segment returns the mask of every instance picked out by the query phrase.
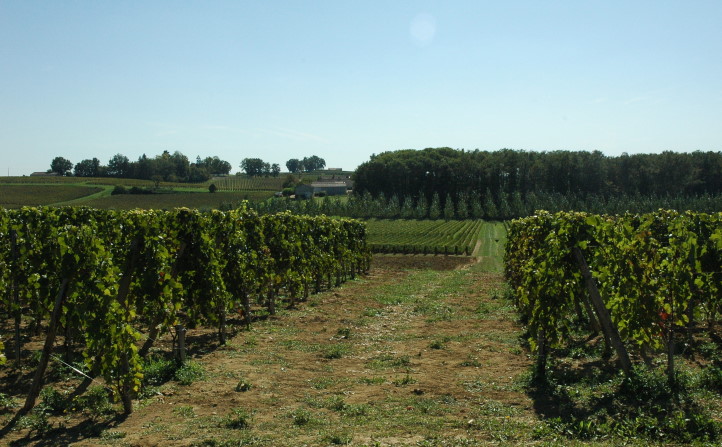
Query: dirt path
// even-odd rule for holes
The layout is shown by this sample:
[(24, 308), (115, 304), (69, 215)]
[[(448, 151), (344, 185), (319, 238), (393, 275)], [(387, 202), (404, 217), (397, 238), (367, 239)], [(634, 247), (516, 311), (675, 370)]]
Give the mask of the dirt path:
[[(531, 361), (519, 347), (519, 333), (511, 306), (500, 297), (504, 279), (497, 273), (485, 273), (475, 266), (459, 269), (465, 258), (441, 257), (389, 257), (376, 257), (375, 266), (366, 278), (350, 282), (338, 289), (312, 297), (308, 302), (239, 333), (228, 345), (193, 359), (205, 370), (205, 378), (186, 387), (170, 381), (161, 387), (158, 395), (139, 402), (136, 411), (123, 422), (113, 424), (96, 437), (81, 439), (72, 445), (166, 446), (297, 445), (418, 445), (471, 445), (525, 440), (537, 422), (529, 397), (523, 392), (521, 383)], [(26, 438), (12, 445), (33, 445)], [(239, 384), (251, 385), (247, 391), (237, 391)], [(423, 269), (413, 269), (417, 262)]]

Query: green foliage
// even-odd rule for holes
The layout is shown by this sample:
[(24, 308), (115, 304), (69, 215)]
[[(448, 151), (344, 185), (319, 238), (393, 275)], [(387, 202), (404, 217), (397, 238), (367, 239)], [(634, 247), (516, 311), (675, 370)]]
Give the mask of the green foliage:
[[(335, 280), (329, 287), (368, 269), (370, 258), (363, 224), (345, 219), (294, 216), (287, 214), (261, 217), (245, 209), (207, 214), (183, 208), (168, 212), (144, 211), (120, 212), (67, 207), (58, 209), (32, 208), (13, 210), (0, 209), (0, 313), (11, 314), (18, 307), (32, 309), (34, 320), (46, 322), (61, 284), (68, 287), (60, 318), (62, 326), (77, 328), (86, 370), (97, 370), (127, 412), (133, 411), (130, 398), (140, 391), (142, 396), (154, 392), (153, 388), (174, 377), (180, 384), (189, 384), (204, 377), (201, 365), (191, 360), (178, 369), (172, 361), (152, 356), (144, 361), (137, 350), (142, 333), (149, 329), (157, 337), (169, 332), (176, 323), (183, 322), (186, 327), (200, 324), (215, 325), (222, 335), (228, 311), (239, 308), (250, 310), (250, 302), (283, 294), (290, 300), (298, 299), (330, 274)], [(48, 387), (41, 397), (45, 411), (60, 412), (68, 408), (67, 396)], [(16, 283), (20, 303), (11, 299), (10, 287)], [(87, 405), (102, 407), (103, 403), (86, 395)], [(270, 310), (274, 300), (268, 300)]]
[(177, 369), (177, 365), (176, 361), (156, 355), (151, 355), (144, 361), (143, 368), (143, 380), (142, 382), (144, 386), (158, 386), (172, 379)]
[(52, 414), (60, 414), (68, 410), (71, 405), (71, 401), (69, 400), (67, 392), (61, 392), (56, 390), (50, 386), (42, 388), (40, 395), (41, 402), (39, 408)]
[(13, 398), (3, 393), (0, 393), (0, 414), (8, 412), (19, 405), (17, 403)]

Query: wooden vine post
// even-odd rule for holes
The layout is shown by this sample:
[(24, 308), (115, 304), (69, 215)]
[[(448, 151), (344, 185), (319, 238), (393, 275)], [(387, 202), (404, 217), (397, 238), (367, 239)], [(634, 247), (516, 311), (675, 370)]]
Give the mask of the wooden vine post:
[(24, 405), (21, 409), (18, 414), (23, 415), (27, 413), (33, 408), (42, 388), (43, 377), (47, 368), (48, 363), (56, 336), (64, 301), (67, 295), (70, 278), (62, 279), (60, 287), (55, 300), (52, 314), (46, 338), (40, 360), (34, 376), (33, 382), (29, 391)]
[[(139, 252), (139, 243), (137, 238), (131, 242), (129, 255), (121, 278), (119, 282), (117, 301), (121, 306), (127, 309), (128, 305), (127, 297), (130, 291), (132, 276)], [(129, 377), (129, 370), (130, 372), (128, 353), (126, 351), (121, 354), (120, 363), (120, 367), (122, 375), (121, 398), (125, 414), (132, 413), (133, 384)]]
[[(21, 304), (19, 298), (19, 288), (16, 274), (13, 274), (11, 286), (12, 288), (12, 302), (16, 307), (14, 313), (14, 359), (19, 366), (21, 353), (21, 334), (20, 330), (21, 322)], [(11, 241), (11, 254), (13, 266), (17, 267), (17, 262), (19, 258), (17, 243), (17, 233), (14, 229), (10, 231)]]
[(590, 270), (581, 250), (579, 247), (574, 247), (573, 252), (582, 274), (592, 302), (606, 338), (608, 338), (618, 357), (623, 371), (628, 375), (631, 373), (632, 365), (627, 351), (616, 328), (613, 324), (609, 313), (601, 298), (600, 294)]

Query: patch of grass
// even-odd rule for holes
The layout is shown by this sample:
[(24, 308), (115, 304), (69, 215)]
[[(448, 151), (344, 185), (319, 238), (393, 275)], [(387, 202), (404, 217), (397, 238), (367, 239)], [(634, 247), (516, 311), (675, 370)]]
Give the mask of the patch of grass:
[(323, 437), (323, 441), (331, 445), (350, 445), (353, 440), (353, 435), (349, 433), (345, 432), (333, 432), (327, 434)]
[(155, 355), (151, 355), (144, 361), (143, 368), (143, 377), (142, 382), (143, 386), (159, 386), (173, 378), (177, 368), (177, 364), (175, 360), (169, 359)]
[(171, 411), (176, 415), (185, 418), (195, 418), (196, 414), (193, 406), (189, 405), (181, 405), (176, 407)]
[(240, 408), (234, 408), (223, 420), (223, 426), (227, 428), (236, 429), (246, 429), (250, 428), (252, 419), (252, 414), (244, 409)]
[(326, 359), (338, 359), (343, 357), (351, 352), (351, 348), (348, 344), (340, 343), (335, 343), (337, 344), (328, 345), (322, 348), (321, 356)]
[(358, 382), (363, 384), (370, 385), (380, 385), (386, 383), (386, 379), (385, 378), (380, 376), (375, 376), (377, 377), (362, 377), (358, 379)]
[(204, 379), (206, 374), (203, 367), (200, 363), (190, 360), (176, 370), (174, 374), (175, 380), (180, 384), (185, 386), (190, 385), (195, 382)]
[(368, 366), (373, 369), (400, 368), (408, 368), (411, 364), (410, 357), (406, 355), (398, 357), (396, 357), (390, 354), (383, 354), (379, 356), (374, 358), (373, 358), (368, 362)]
[(468, 358), (460, 363), (459, 366), (466, 367), (473, 367), (477, 368), (482, 367), (482, 364), (476, 356), (470, 355)]
[(105, 430), (100, 434), (100, 439), (105, 440), (115, 440), (122, 439), (126, 437), (126, 433), (125, 431), (115, 430)]
[(374, 308), (368, 307), (370, 308), (366, 308), (362, 313), (362, 316), (367, 317), (377, 317), (383, 315), (384, 313), (383, 309), (378, 308)]
[(323, 376), (325, 377), (320, 377), (309, 380), (310, 383), (313, 388), (319, 390), (323, 390), (328, 388), (338, 383), (338, 379), (332, 378), (333, 377)]
[(342, 327), (337, 330), (336, 334), (336, 338), (344, 339), (348, 339), (351, 338), (351, 328), (347, 327)]
[(52, 430), (53, 427), (47, 416), (47, 412), (43, 408), (36, 407), (27, 415), (20, 417), (17, 423), (17, 427), (21, 429), (26, 429), (30, 431), (30, 433), (35, 433), (41, 436)]
[(408, 374), (405, 375), (405, 376), (399, 379), (392, 381), (393, 384), (398, 387), (407, 385), (412, 384), (417, 382), (415, 379)]

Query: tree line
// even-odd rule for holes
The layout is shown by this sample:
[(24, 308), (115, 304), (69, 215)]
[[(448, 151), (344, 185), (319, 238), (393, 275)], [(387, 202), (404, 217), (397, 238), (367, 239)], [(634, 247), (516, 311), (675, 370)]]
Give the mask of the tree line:
[(706, 152), (678, 153), (667, 151), (657, 154), (643, 154), (607, 156), (598, 151), (566, 151), (536, 152), (506, 149), (495, 151), (469, 151), (446, 148), (429, 148), (422, 150), (403, 150), (386, 152), (371, 156), (370, 160), (359, 166), (354, 175), (354, 192), (360, 196), (368, 193), (375, 197), (383, 193), (387, 198), (395, 195), (430, 202), (437, 193), (444, 207), (444, 197), (451, 196), (455, 206), (459, 197), (492, 195), (496, 200), (519, 193), (524, 202), (530, 194), (557, 194), (584, 198), (593, 197), (642, 196), (646, 197), (718, 195), (722, 193), (722, 152)]
[(203, 159), (198, 156), (195, 163), (191, 163), (187, 157), (178, 151), (171, 153), (165, 150), (163, 153), (154, 157), (148, 157), (144, 154), (135, 161), (131, 161), (127, 156), (120, 154), (114, 155), (105, 166), (96, 158), (82, 160), (74, 165), (71, 161), (62, 157), (56, 157), (52, 160), (49, 172), (64, 176), (74, 175), (80, 177), (109, 177), (167, 181), (172, 182), (203, 182), (210, 179), (212, 175), (228, 175), (231, 170), (231, 164), (214, 156), (209, 156)]
[[(722, 207), (722, 194), (702, 194), (694, 196), (679, 194), (656, 195), (620, 194), (613, 196), (573, 193), (569, 194), (540, 192), (531, 192), (524, 196), (519, 192), (494, 194), (489, 189), (481, 194), (461, 193), (457, 196), (433, 194), (428, 202), (423, 194), (400, 196), (395, 194), (389, 197), (381, 193), (374, 197), (368, 191), (361, 195), (351, 195), (348, 199), (331, 196), (324, 197), (319, 200), (297, 200), (286, 198), (275, 198), (270, 200), (252, 203), (248, 205), (261, 214), (272, 214), (288, 210), (294, 214), (340, 216), (353, 218), (428, 219), (462, 220), (467, 219), (506, 220), (529, 216), (542, 209), (552, 212), (571, 211), (583, 211), (598, 214), (648, 213), (661, 209), (689, 210), (707, 213), (718, 212)], [(224, 209), (233, 209), (233, 204), (225, 204)]]

